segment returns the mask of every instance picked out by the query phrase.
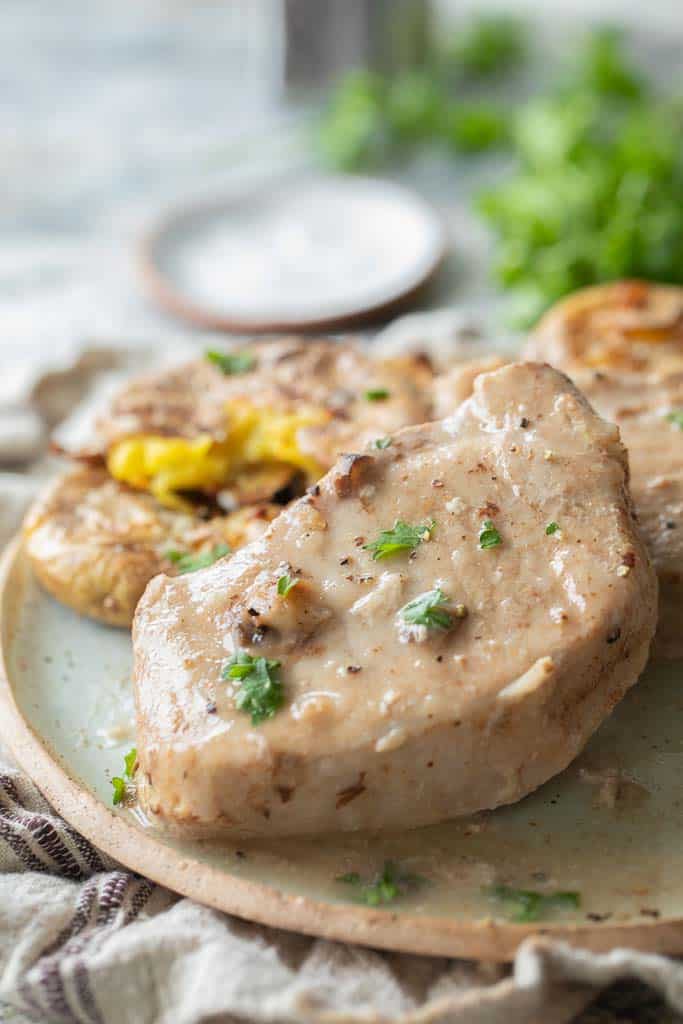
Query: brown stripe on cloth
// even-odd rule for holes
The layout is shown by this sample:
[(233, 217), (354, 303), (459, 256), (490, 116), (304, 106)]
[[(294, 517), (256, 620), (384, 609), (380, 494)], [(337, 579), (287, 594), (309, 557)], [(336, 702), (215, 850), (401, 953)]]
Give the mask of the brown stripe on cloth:
[(47, 871), (78, 880), (89, 876), (94, 871), (103, 871), (106, 867), (96, 849), (82, 836), (56, 816), (36, 808), (27, 809), (22, 802), (21, 795), (13, 777), (7, 772), (0, 775), (0, 841), (4, 840), (27, 869)]
[(76, 887), (71, 915), (55, 937), (47, 931), (45, 945), (35, 951), (16, 986), (17, 1008), (41, 1021), (47, 1019), (54, 1024), (102, 1024), (104, 1018), (92, 990), (88, 962), (112, 933), (135, 920), (145, 908), (157, 886), (132, 872), (106, 869), (113, 863), (53, 812), (34, 786), (12, 770), (0, 773), (0, 863), (16, 865), (14, 870), (56, 875), (82, 885)]

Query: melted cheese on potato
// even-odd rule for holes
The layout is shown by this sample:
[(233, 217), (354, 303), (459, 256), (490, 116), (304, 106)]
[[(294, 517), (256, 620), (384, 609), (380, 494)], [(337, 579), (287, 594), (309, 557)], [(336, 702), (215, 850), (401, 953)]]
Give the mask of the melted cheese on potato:
[(249, 401), (231, 403), (227, 419), (227, 435), (220, 441), (205, 433), (193, 439), (152, 435), (138, 435), (118, 442), (110, 449), (107, 460), (108, 470), (114, 478), (135, 488), (150, 491), (164, 506), (183, 509), (187, 504), (177, 492), (196, 490), (212, 494), (225, 487), (246, 469), (283, 464), (303, 471), (311, 481), (316, 479), (325, 471), (317, 461), (302, 451), (298, 438), (299, 429), (321, 424), (329, 420), (329, 412), (318, 408), (306, 408), (294, 413), (255, 405)]

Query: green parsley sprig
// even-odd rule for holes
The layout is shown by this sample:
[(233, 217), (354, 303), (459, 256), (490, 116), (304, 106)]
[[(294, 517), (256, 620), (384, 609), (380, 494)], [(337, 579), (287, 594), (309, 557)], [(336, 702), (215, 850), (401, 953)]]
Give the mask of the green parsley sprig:
[(667, 421), (673, 424), (683, 431), (683, 409), (679, 410), (675, 410), (669, 413), (666, 417)]
[(502, 537), (491, 519), (486, 519), (483, 523), (479, 536), (479, 545), (480, 549), (484, 550), (499, 546), (502, 542)]
[(124, 757), (124, 773), (123, 777), (117, 775), (110, 780), (113, 787), (112, 804), (117, 805), (123, 802), (128, 794), (129, 786), (127, 780), (133, 780), (137, 758), (137, 748), (132, 748)]
[(399, 613), (406, 623), (417, 625), (423, 625), (429, 629), (448, 630), (453, 626), (453, 615), (444, 607), (450, 600), (439, 587), (423, 594), (406, 604)]
[(183, 574), (196, 571), (211, 566), (218, 560), (231, 552), (230, 546), (226, 544), (218, 544), (209, 550), (198, 554), (174, 550), (170, 550), (165, 553), (165, 557), (176, 565), (179, 574)]
[(437, 523), (432, 519), (429, 523), (413, 526), (401, 520), (396, 520), (392, 529), (381, 531), (377, 539), (370, 543), (363, 545), (364, 549), (372, 552), (372, 560), (380, 560), (409, 551), (414, 551), (424, 541), (430, 539)]
[(545, 529), (545, 534), (549, 536), (557, 533), (560, 529), (559, 525), (556, 521), (552, 521), (548, 523)]
[(254, 354), (249, 352), (222, 352), (215, 350), (207, 350), (204, 357), (210, 362), (217, 366), (225, 375), (238, 375), (246, 373), (255, 368), (256, 364), (256, 358)]
[(364, 881), (358, 872), (351, 872), (337, 877), (336, 881), (352, 888), (354, 901), (375, 907), (394, 902), (411, 889), (415, 889), (425, 884), (426, 880), (418, 875), (404, 872), (394, 862), (386, 861), (381, 872), (369, 881)]
[(239, 710), (251, 715), (252, 725), (258, 725), (274, 716), (284, 703), (284, 691), (279, 672), (281, 663), (275, 660), (270, 660), (263, 657), (253, 657), (245, 651), (238, 650), (233, 656), (223, 670), (223, 678), (227, 680), (240, 680), (240, 686), (235, 697), (235, 705)]
[(277, 583), (277, 592), (279, 596), (286, 598), (292, 589), (297, 586), (301, 581), (297, 578), (292, 578), (289, 574), (285, 574), (280, 576)]
[(545, 893), (531, 890), (518, 889), (503, 885), (495, 885), (486, 890), (491, 897), (504, 905), (513, 921), (519, 923), (526, 923), (536, 921), (552, 909), (576, 909), (580, 907), (581, 900), (579, 893), (571, 891), (561, 891)]
[(385, 388), (376, 388), (372, 389), (369, 389), (364, 392), (364, 396), (367, 401), (375, 402), (388, 400), (390, 396), (390, 391)]
[(387, 437), (377, 438), (373, 443), (375, 448), (379, 450), (383, 450), (389, 447), (392, 443), (392, 438), (388, 436)]

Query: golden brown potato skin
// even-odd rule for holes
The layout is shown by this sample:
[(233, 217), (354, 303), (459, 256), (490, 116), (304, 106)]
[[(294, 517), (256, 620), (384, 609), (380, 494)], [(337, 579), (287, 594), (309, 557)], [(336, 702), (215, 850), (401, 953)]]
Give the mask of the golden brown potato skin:
[(207, 520), (162, 508), (150, 495), (131, 490), (111, 479), (104, 469), (87, 467), (73, 470), (55, 480), (28, 512), (23, 528), (27, 553), (36, 576), (50, 594), (79, 613), (113, 626), (129, 627), (138, 601), (149, 580), (160, 572), (176, 576), (177, 566), (165, 556), (169, 550), (197, 553), (207, 551), (219, 544), (227, 544), (233, 549), (259, 536), (279, 510), (277, 506), (264, 504), (241, 510), (228, 516), (216, 516)]
[(523, 358), (530, 360), (543, 360), (569, 373), (582, 369), (669, 373), (683, 371), (683, 287), (632, 280), (623, 280), (577, 291), (554, 305), (540, 320), (523, 351)]

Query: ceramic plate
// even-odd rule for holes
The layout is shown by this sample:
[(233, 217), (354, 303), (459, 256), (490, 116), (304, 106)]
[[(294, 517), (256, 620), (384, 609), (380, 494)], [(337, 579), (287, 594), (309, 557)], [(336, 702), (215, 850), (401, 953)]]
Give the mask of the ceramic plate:
[[(348, 835), (318, 839), (227, 843), (175, 840), (153, 831), (135, 809), (113, 809), (110, 777), (121, 772), (123, 755), (133, 745), (129, 635), (84, 620), (47, 597), (34, 583), (18, 541), (5, 554), (0, 585), (4, 679), (0, 688), (1, 736), (58, 810), (86, 836), (129, 867), (205, 903), (261, 923), (384, 948), (441, 955), (506, 959), (526, 935), (542, 931), (600, 951), (618, 945), (675, 953), (683, 952), (683, 816), (681, 808), (683, 765), (683, 674), (680, 663), (651, 667), (570, 768), (519, 804), (469, 819), (388, 836)], [(354, 889), (334, 879), (353, 870), (367, 877), (389, 860), (425, 880), (395, 903), (375, 909), (353, 902)], [(580, 894), (580, 908), (553, 908), (535, 924), (515, 924), (491, 891), (496, 883), (540, 891), (569, 890)]]
[(169, 311), (202, 326), (232, 331), (304, 330), (346, 324), (389, 309), (399, 300), (409, 297), (433, 273), (444, 251), (444, 233), (436, 213), (412, 191), (391, 182), (353, 176), (295, 176), (220, 200), (194, 206), (167, 217), (143, 243), (142, 278), (153, 298)]

